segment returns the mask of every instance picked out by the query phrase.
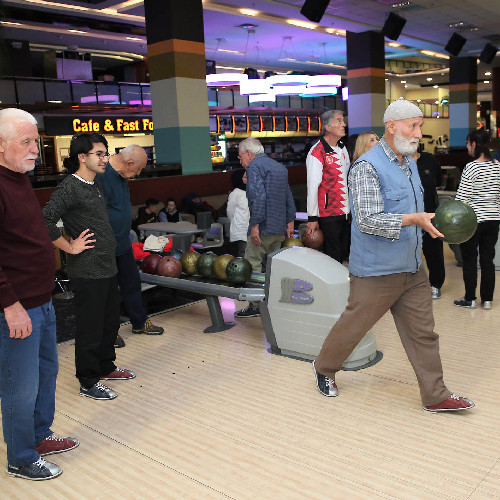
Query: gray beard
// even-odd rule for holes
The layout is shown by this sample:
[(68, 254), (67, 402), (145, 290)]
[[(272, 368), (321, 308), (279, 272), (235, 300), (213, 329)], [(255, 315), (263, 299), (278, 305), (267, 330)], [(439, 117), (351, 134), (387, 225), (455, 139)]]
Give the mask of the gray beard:
[(416, 152), (418, 148), (419, 142), (412, 143), (412, 139), (406, 139), (398, 129), (394, 136), (394, 145), (398, 152), (403, 156), (411, 156)]

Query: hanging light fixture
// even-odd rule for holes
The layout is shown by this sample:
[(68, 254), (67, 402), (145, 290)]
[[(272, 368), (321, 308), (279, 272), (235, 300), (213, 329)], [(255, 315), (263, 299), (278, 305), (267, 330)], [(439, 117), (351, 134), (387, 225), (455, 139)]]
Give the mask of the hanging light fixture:
[(207, 86), (226, 86), (239, 85), (242, 81), (246, 81), (249, 77), (247, 75), (240, 73), (221, 73), (217, 74), (206, 75), (206, 80)]

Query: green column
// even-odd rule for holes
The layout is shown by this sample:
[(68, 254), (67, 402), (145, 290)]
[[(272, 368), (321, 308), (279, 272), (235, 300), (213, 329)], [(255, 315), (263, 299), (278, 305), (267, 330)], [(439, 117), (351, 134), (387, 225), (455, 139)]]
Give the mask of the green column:
[(183, 174), (211, 172), (212, 168), (210, 148), (209, 113), (206, 84), (206, 70), (202, 0), (144, 0), (145, 11), (151, 91), (155, 149), (157, 163), (181, 163)]

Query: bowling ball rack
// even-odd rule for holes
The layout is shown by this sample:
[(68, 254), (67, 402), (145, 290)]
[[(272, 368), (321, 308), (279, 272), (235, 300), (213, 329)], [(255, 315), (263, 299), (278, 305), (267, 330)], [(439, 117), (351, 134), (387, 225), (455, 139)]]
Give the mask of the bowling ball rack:
[(212, 323), (213, 324), (203, 330), (206, 333), (214, 333), (224, 331), (231, 328), (236, 324), (233, 322), (225, 322), (218, 297), (225, 297), (243, 301), (260, 302), (265, 299), (265, 275), (257, 273), (253, 274), (251, 280), (241, 287), (235, 286), (225, 282), (220, 282), (214, 279), (204, 278), (197, 276), (188, 276), (184, 275), (178, 278), (167, 277), (144, 273), (140, 270), (139, 274), (142, 282), (154, 285), (197, 293), (204, 295), (207, 303)]

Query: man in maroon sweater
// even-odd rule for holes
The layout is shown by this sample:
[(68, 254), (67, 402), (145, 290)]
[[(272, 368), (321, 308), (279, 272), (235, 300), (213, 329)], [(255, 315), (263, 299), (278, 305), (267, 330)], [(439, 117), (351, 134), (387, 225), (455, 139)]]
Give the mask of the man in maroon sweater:
[(51, 299), (54, 282), (55, 261), (53, 248), (41, 209), (26, 173), (33, 169), (38, 155), (38, 138), (37, 123), (33, 116), (24, 111), (12, 108), (0, 110), (0, 392), (3, 434), (7, 447), (7, 475), (35, 480), (51, 479), (63, 473), (59, 466), (43, 460), (41, 456), (70, 450), (78, 446), (78, 440), (71, 438), (56, 438), (50, 428), (54, 419), (56, 379), (58, 368), (55, 315)]

